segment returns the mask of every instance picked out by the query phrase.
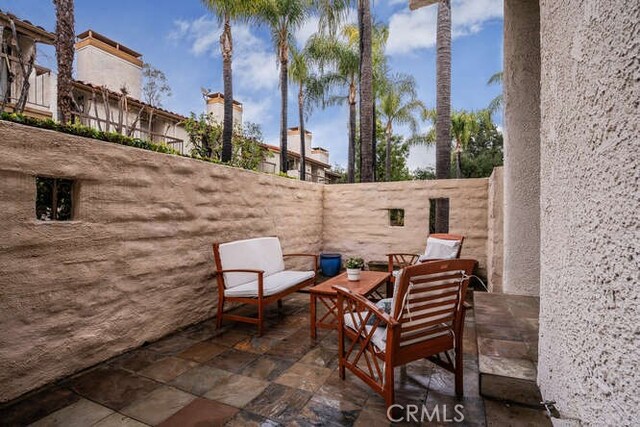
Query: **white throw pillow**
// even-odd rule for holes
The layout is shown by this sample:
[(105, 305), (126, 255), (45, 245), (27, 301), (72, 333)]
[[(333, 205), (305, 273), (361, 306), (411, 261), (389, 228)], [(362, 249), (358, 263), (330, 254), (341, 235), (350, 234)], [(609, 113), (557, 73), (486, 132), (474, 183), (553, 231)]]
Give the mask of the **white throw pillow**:
[(425, 252), (419, 259), (419, 261), (424, 261), (438, 259), (456, 259), (460, 245), (460, 240), (452, 240), (428, 237)]

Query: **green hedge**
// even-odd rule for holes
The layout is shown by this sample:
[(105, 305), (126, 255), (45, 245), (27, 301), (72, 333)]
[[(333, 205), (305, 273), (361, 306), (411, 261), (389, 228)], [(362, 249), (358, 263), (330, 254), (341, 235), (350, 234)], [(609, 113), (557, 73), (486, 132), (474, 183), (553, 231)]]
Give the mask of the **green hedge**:
[(63, 124), (51, 119), (40, 119), (26, 116), (22, 114), (3, 112), (0, 115), (0, 119), (33, 127), (57, 131), (68, 134), (95, 139), (99, 140), (161, 153), (193, 158), (214, 163), (220, 163), (216, 160), (194, 156), (184, 155), (168, 146), (161, 144), (155, 144), (143, 139), (129, 137), (116, 132), (105, 132), (86, 126), (77, 123), (73, 124)]

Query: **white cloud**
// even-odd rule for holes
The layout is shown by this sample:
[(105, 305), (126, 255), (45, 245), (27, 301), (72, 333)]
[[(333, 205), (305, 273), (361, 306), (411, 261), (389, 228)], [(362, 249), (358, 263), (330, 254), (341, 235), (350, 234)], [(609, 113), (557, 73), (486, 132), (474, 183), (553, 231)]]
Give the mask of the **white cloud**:
[(268, 121), (272, 118), (273, 109), (272, 100), (267, 97), (256, 100), (241, 95), (236, 99), (240, 99), (243, 104), (243, 120), (246, 124), (248, 122), (257, 123), (264, 123)]
[[(242, 85), (258, 89), (269, 89), (277, 87), (278, 81), (278, 72), (276, 64), (276, 58), (271, 45), (254, 34), (250, 25), (239, 23), (232, 26), (232, 32), (234, 43), (233, 66), (234, 75)], [(219, 40), (221, 29), (216, 19), (204, 15), (192, 21), (180, 20), (174, 21), (174, 27), (167, 37), (174, 42), (185, 41), (189, 44), (189, 51), (196, 56), (207, 54), (218, 57), (220, 56)]]
[[(389, 23), (389, 38), (387, 46), (387, 53), (393, 55), (410, 53), (415, 50), (434, 47), (436, 40), (437, 16), (437, 5), (433, 5), (413, 11), (404, 10), (391, 16)], [(479, 32), (488, 20), (503, 18), (503, 0), (452, 0), (452, 36), (455, 38)]]

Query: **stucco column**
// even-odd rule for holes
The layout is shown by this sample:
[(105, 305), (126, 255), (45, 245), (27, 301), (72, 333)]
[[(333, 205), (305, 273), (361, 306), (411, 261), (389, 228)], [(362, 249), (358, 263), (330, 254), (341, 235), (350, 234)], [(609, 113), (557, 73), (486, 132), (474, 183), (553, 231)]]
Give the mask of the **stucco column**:
[(504, 175), (504, 262), (503, 289), (505, 293), (539, 295), (540, 207), (540, 15), (538, 0), (506, 0), (504, 4), (504, 100), (505, 124)]

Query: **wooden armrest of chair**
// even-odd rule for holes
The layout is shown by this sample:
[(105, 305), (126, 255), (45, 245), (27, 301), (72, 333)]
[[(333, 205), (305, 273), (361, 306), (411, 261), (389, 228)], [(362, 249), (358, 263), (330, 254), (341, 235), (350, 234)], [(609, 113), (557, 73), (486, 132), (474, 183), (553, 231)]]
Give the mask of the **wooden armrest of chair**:
[(413, 253), (387, 253), (388, 261), (388, 270), (391, 274), (394, 270), (394, 261), (401, 267), (412, 265), (419, 259), (420, 255)]
[[(371, 301), (361, 295), (354, 293), (348, 289), (337, 285), (335, 288), (340, 296), (347, 299), (353, 300), (367, 312), (363, 318), (366, 319), (370, 318), (369, 312), (381, 320), (381, 323), (391, 327), (396, 327), (400, 325), (398, 321), (382, 310)], [(339, 323), (343, 322), (343, 315), (340, 303), (338, 307), (339, 315)]]
[(288, 257), (313, 257), (314, 259), (314, 263), (316, 273), (319, 267), (319, 257), (317, 254), (297, 253), (293, 253), (291, 254), (283, 254), (283, 258)]

